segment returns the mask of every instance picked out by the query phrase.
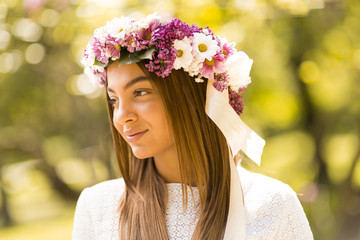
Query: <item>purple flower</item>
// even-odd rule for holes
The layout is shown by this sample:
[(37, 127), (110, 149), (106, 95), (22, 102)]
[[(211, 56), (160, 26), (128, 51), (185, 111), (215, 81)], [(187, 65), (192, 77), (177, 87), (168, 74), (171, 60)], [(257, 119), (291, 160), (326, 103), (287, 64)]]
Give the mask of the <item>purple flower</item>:
[(242, 100), (242, 96), (239, 94), (242, 93), (244, 91), (243, 88), (241, 88), (237, 91), (234, 91), (229, 88), (229, 103), (238, 115), (241, 115), (239, 114), (243, 113), (244, 101)]
[(214, 80), (213, 85), (218, 91), (222, 92), (227, 89), (228, 89), (228, 85), (229, 81), (228, 78), (228, 74), (226, 73), (223, 73), (219, 74), (215, 74), (215, 82)]
[(194, 25), (190, 26), (183, 22), (178, 19), (174, 19), (169, 23), (165, 25), (158, 25), (158, 28), (152, 32), (152, 36), (151, 41), (154, 42), (156, 47), (159, 51), (154, 61), (151, 61), (148, 66), (160, 77), (165, 77), (170, 74), (174, 67), (173, 65), (177, 55), (177, 51), (173, 46), (175, 40), (181, 40), (185, 37), (190, 37), (196, 32), (200, 32), (202, 28), (199, 28)]

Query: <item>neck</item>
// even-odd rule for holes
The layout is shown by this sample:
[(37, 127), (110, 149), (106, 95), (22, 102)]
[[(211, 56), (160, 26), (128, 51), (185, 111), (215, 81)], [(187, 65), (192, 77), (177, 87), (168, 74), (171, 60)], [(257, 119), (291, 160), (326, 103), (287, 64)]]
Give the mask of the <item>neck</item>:
[(177, 183), (181, 182), (180, 168), (178, 162), (178, 158), (176, 150), (174, 146), (175, 149), (171, 149), (171, 150), (161, 154), (161, 155), (154, 156), (154, 159), (155, 167), (158, 173), (163, 179), (166, 183)]

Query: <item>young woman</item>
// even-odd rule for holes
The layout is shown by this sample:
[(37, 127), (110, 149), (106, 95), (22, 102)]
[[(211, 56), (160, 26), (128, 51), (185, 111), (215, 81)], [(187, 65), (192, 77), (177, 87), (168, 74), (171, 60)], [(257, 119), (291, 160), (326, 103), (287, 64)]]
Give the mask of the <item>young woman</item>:
[(138, 21), (130, 18), (115, 18), (105, 26), (96, 30), (85, 51), (83, 62), (87, 75), (102, 87), (106, 87), (109, 116), (117, 159), (122, 178), (101, 183), (83, 191), (76, 207), (72, 240), (159, 239), (224, 239), (228, 240), (243, 239), (313, 239), (308, 222), (296, 195), (289, 186), (265, 176), (249, 172), (235, 165), (234, 157), (240, 150), (255, 161), (259, 162), (264, 142), (238, 118), (243, 109), (241, 94), (250, 81), (249, 74), (252, 62), (244, 52), (236, 52), (234, 45), (213, 34), (211, 30), (188, 25), (176, 19), (168, 23), (161, 22), (161, 18), (154, 14)]

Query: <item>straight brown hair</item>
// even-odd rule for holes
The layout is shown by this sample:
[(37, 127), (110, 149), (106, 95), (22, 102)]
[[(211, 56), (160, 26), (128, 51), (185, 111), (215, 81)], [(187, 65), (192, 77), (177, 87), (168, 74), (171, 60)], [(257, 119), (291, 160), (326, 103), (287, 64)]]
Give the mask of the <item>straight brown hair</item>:
[[(198, 187), (200, 200), (199, 205), (200, 215), (191, 240), (218, 239), (223, 239), (229, 209), (230, 189), (230, 178), (229, 153), (227, 141), (219, 129), (205, 113), (206, 83), (196, 83), (193, 77), (182, 70), (173, 70), (168, 77), (162, 78), (148, 71), (142, 61), (138, 65), (158, 90), (163, 101), (173, 133), (178, 154), (182, 186), (184, 207), (187, 208), (188, 196), (187, 185)], [(150, 240), (154, 239), (165, 240), (169, 239), (166, 224), (167, 188), (166, 184), (156, 171), (153, 158), (139, 159), (134, 156), (129, 146), (116, 130), (113, 123), (113, 107), (108, 103), (108, 112), (119, 169), (125, 182), (126, 187), (119, 204), (120, 215), (119, 226), (120, 240), (126, 240), (142, 239)]]

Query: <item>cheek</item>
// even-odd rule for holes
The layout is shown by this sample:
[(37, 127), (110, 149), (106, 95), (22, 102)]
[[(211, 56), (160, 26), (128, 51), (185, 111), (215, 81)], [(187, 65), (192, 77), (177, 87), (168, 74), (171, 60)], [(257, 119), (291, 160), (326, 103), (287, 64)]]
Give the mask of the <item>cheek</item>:
[(113, 111), (112, 122), (113, 122), (113, 126), (119, 131), (119, 125), (116, 120), (116, 113), (117, 112)]
[(159, 111), (154, 120), (157, 124), (158, 130), (161, 134), (160, 134), (165, 141), (173, 142), (174, 141), (173, 134), (169, 118), (167, 116), (164, 111)]
[(117, 131), (122, 137), (123, 135), (123, 126), (116, 121), (116, 117), (115, 117), (116, 115), (114, 114), (116, 114), (114, 110), (113, 114), (113, 118), (112, 119), (113, 125)]

